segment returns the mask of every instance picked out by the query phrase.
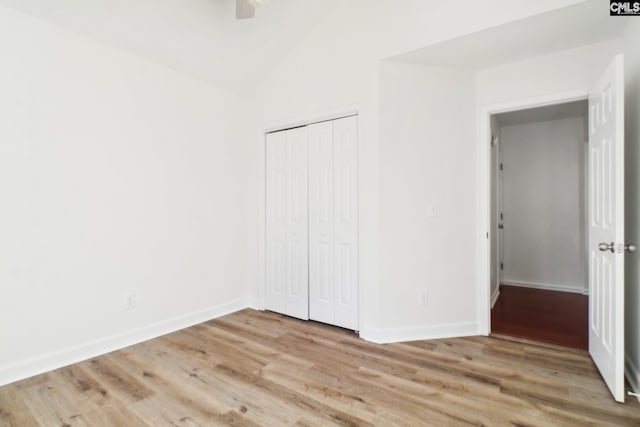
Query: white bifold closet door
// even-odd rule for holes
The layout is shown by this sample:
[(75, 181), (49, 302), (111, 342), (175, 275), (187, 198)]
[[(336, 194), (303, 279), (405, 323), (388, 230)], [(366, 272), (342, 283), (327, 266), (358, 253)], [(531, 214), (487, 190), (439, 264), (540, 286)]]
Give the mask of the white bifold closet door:
[(266, 140), (266, 274), (265, 308), (299, 318), (315, 320), (351, 329), (358, 330), (357, 167), (357, 117), (353, 116), (268, 134)]
[(266, 280), (265, 305), (267, 309), (302, 319), (308, 319), (308, 228), (307, 133), (305, 127), (266, 134), (266, 155), (267, 159), (266, 180)]
[(358, 326), (357, 209), (357, 118), (353, 116), (336, 120), (308, 125), (309, 154), (309, 315), (311, 319), (347, 328), (357, 330)]

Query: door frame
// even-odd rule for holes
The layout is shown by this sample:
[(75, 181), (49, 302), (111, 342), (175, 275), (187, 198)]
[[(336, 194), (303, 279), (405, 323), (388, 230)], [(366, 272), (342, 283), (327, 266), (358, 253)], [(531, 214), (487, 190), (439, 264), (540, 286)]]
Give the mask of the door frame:
[[(259, 133), (256, 137), (258, 154), (258, 223), (257, 230), (258, 234), (257, 251), (257, 293), (249, 300), (249, 306), (258, 310), (265, 310), (266, 278), (266, 162), (266, 134), (309, 125), (315, 123), (333, 120), (353, 116), (358, 116), (357, 137), (357, 143), (356, 147), (358, 165), (361, 165), (361, 138), (362, 134), (361, 125), (364, 109), (361, 104), (353, 104), (326, 111), (263, 124), (257, 129)], [(360, 276), (357, 286), (358, 300), (358, 332), (362, 331), (365, 308)], [(357, 179), (358, 230), (357, 234), (358, 248), (360, 248), (361, 206), (361, 193), (360, 188), (362, 168), (358, 167)], [(359, 249), (357, 263), (359, 271), (362, 271), (361, 258)]]
[(525, 109), (541, 107), (577, 101), (589, 100), (589, 90), (580, 90), (551, 94), (538, 97), (521, 99), (479, 106), (477, 112), (477, 125), (476, 152), (477, 172), (476, 177), (478, 198), (477, 203), (478, 208), (477, 223), (477, 247), (476, 276), (478, 281), (476, 285), (476, 304), (478, 323), (478, 334), (488, 336), (491, 331), (491, 241), (494, 237), (491, 228), (491, 128), (490, 121), (492, 115)]

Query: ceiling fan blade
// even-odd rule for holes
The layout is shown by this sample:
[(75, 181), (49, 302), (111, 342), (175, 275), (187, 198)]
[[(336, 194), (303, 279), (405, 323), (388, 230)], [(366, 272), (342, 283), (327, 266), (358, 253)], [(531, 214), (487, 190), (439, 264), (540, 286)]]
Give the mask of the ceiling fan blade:
[(236, 0), (236, 19), (249, 19), (255, 17), (255, 6), (248, 0)]

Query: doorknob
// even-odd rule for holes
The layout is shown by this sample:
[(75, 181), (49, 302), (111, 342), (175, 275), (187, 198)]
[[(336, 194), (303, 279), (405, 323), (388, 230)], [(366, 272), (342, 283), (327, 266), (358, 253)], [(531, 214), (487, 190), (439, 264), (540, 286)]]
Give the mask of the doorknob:
[(503, 224), (499, 224), (498, 227), (498, 229), (504, 229), (504, 225)]
[(614, 242), (609, 243), (601, 242), (598, 246), (599, 250), (603, 252), (609, 251), (613, 253), (615, 252), (615, 246)]
[(636, 245), (631, 243), (626, 243), (624, 247), (626, 252), (631, 253), (635, 253), (637, 249)]

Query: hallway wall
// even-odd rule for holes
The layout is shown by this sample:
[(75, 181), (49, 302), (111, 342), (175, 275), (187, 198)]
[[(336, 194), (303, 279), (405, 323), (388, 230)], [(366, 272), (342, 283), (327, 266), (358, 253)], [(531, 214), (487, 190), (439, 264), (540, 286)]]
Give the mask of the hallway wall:
[(570, 118), (512, 125), (499, 128), (503, 154), (504, 269), (503, 274), (503, 283), (519, 284), (552, 289), (585, 292), (588, 288), (586, 277), (586, 216), (585, 195), (586, 117)]

